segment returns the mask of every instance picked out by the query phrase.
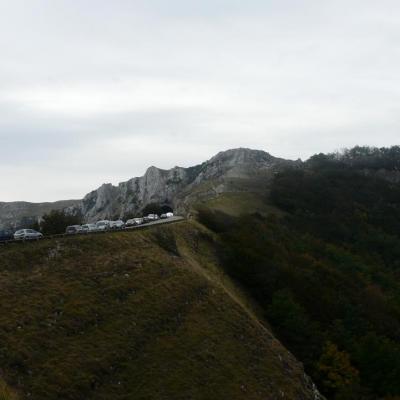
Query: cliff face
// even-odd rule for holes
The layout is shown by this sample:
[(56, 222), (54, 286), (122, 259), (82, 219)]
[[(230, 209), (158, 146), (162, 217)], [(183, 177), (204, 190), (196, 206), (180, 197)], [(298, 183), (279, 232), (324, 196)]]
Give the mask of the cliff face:
[(176, 167), (170, 170), (162, 170), (152, 166), (146, 171), (145, 176), (133, 178), (116, 186), (109, 184), (102, 185), (99, 189), (91, 192), (83, 198), (81, 205), (81, 210), (85, 218), (89, 221), (93, 221), (104, 218), (122, 217), (128, 213), (133, 213), (138, 212), (149, 203), (155, 202), (169, 205), (172, 207), (176, 206), (175, 200), (176, 196), (188, 182), (187, 169)]
[(258, 177), (269, 178), (278, 168), (295, 162), (276, 158), (263, 151), (240, 148), (221, 152), (206, 162), (189, 168), (175, 167), (169, 170), (160, 169), (153, 166), (147, 169), (146, 173), (141, 177), (133, 178), (116, 186), (109, 184), (104, 184), (99, 188), (87, 194), (82, 200), (51, 203), (0, 203), (0, 229), (7, 227), (16, 228), (27, 223), (32, 222), (51, 209), (66, 209), (70, 212), (81, 212), (87, 222), (92, 222), (100, 219), (124, 217), (128, 214), (139, 213), (148, 204), (154, 202), (170, 206), (179, 213), (185, 213), (193, 203), (199, 200), (213, 198), (224, 192), (242, 190), (248, 190), (244, 187), (235, 186), (236, 181), (253, 180)]

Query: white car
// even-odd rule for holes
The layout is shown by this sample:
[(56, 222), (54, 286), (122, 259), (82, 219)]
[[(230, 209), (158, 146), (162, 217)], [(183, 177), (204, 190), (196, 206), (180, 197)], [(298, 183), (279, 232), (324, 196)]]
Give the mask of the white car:
[(96, 230), (99, 231), (104, 231), (110, 229), (110, 221), (108, 220), (103, 220), (96, 222)]
[(121, 220), (117, 220), (115, 221), (110, 221), (110, 229), (122, 229), (125, 225), (125, 223)]
[(83, 233), (91, 232), (96, 231), (96, 224), (83, 224), (81, 228)]
[(139, 225), (143, 223), (143, 218), (133, 218), (128, 220), (127, 219), (125, 226), (128, 227)]
[(161, 214), (160, 218), (162, 219), (166, 219), (172, 217), (173, 217), (174, 214), (171, 212), (166, 212), (168, 213)]
[(23, 229), (16, 231), (14, 234), (14, 239), (17, 240), (28, 240), (39, 239), (43, 237), (42, 233), (36, 231), (32, 229)]
[(125, 224), (126, 227), (130, 227), (135, 225), (135, 219), (128, 219)]
[(159, 216), (156, 214), (149, 214), (147, 217), (149, 221), (154, 221), (159, 219)]

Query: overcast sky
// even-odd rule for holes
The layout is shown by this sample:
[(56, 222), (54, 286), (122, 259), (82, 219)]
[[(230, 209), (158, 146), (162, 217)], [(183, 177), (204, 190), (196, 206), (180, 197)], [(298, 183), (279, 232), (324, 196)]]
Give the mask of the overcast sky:
[(244, 147), (263, 149), (279, 157), (304, 159), (316, 152), (326, 152), (359, 144), (382, 146), (400, 144), (400, 2), (380, 0), (269, 0), (167, 0), (111, 0), (0, 0), (0, 168), (1, 174), (0, 201), (26, 200), (37, 201), (78, 198), (105, 182), (115, 183), (143, 174), (149, 165), (165, 168), (194, 165), (227, 148)]

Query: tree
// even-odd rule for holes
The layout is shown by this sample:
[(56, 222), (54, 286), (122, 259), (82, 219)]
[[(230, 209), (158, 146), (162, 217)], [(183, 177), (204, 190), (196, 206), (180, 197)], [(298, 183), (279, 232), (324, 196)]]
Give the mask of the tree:
[(40, 223), (37, 221), (33, 222), (29, 227), (29, 229), (32, 229), (36, 231), (40, 231), (41, 227), (40, 229)]
[(358, 385), (358, 377), (359, 373), (358, 370), (351, 365), (350, 358), (346, 352), (340, 351), (334, 343), (328, 341), (324, 347), (323, 352), (317, 365), (317, 369), (321, 378), (321, 384), (325, 390), (325, 393), (336, 394), (347, 391), (350, 386)]
[(53, 210), (46, 214), (42, 217), (42, 221), (40, 223), (40, 229), (43, 234), (47, 235), (64, 233), (67, 226), (72, 225), (78, 225), (82, 224), (82, 214), (69, 214), (62, 210)]
[(18, 397), (17, 396), (15, 392), (1, 379), (0, 380), (0, 399), (3, 400), (17, 400)]
[(305, 310), (300, 304), (296, 302), (293, 295), (289, 290), (283, 289), (274, 293), (271, 304), (267, 310), (267, 315), (268, 319), (279, 334), (285, 344), (298, 355), (305, 365), (311, 365), (313, 359), (320, 350), (318, 334), (319, 329), (317, 325), (311, 321), (307, 315)]
[(377, 335), (372, 332), (370, 332), (363, 337), (359, 339), (355, 346), (355, 352), (354, 357), (360, 370), (361, 378), (369, 383), (369, 386), (377, 393), (382, 396), (387, 394), (394, 395), (399, 395), (400, 391), (400, 346), (398, 342), (397, 343), (385, 337)]

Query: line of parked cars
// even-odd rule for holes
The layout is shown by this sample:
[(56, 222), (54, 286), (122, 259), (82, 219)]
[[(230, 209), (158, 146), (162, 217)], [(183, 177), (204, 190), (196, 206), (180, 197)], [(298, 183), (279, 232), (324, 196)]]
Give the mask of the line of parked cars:
[[(72, 225), (67, 227), (65, 233), (68, 234), (72, 234), (96, 232), (101, 231), (118, 230), (135, 226), (140, 225), (160, 219), (166, 219), (174, 216), (173, 212), (168, 212), (160, 215), (154, 214), (150, 214), (144, 217), (140, 217), (129, 219), (125, 222), (121, 220), (112, 221), (108, 220), (102, 220), (95, 223), (89, 223), (82, 225)], [(13, 236), (14, 240), (37, 240), (42, 238), (43, 234), (32, 229), (20, 229), (15, 232)]]
[(98, 231), (118, 230), (135, 226), (158, 220), (159, 219), (166, 219), (174, 216), (173, 212), (168, 212), (159, 216), (158, 214), (150, 214), (144, 217), (140, 217), (129, 219), (125, 222), (121, 220), (109, 221), (111, 220), (101, 220), (94, 223), (90, 223), (82, 225), (71, 225), (66, 228), (66, 234), (71, 234), (86, 233)]

